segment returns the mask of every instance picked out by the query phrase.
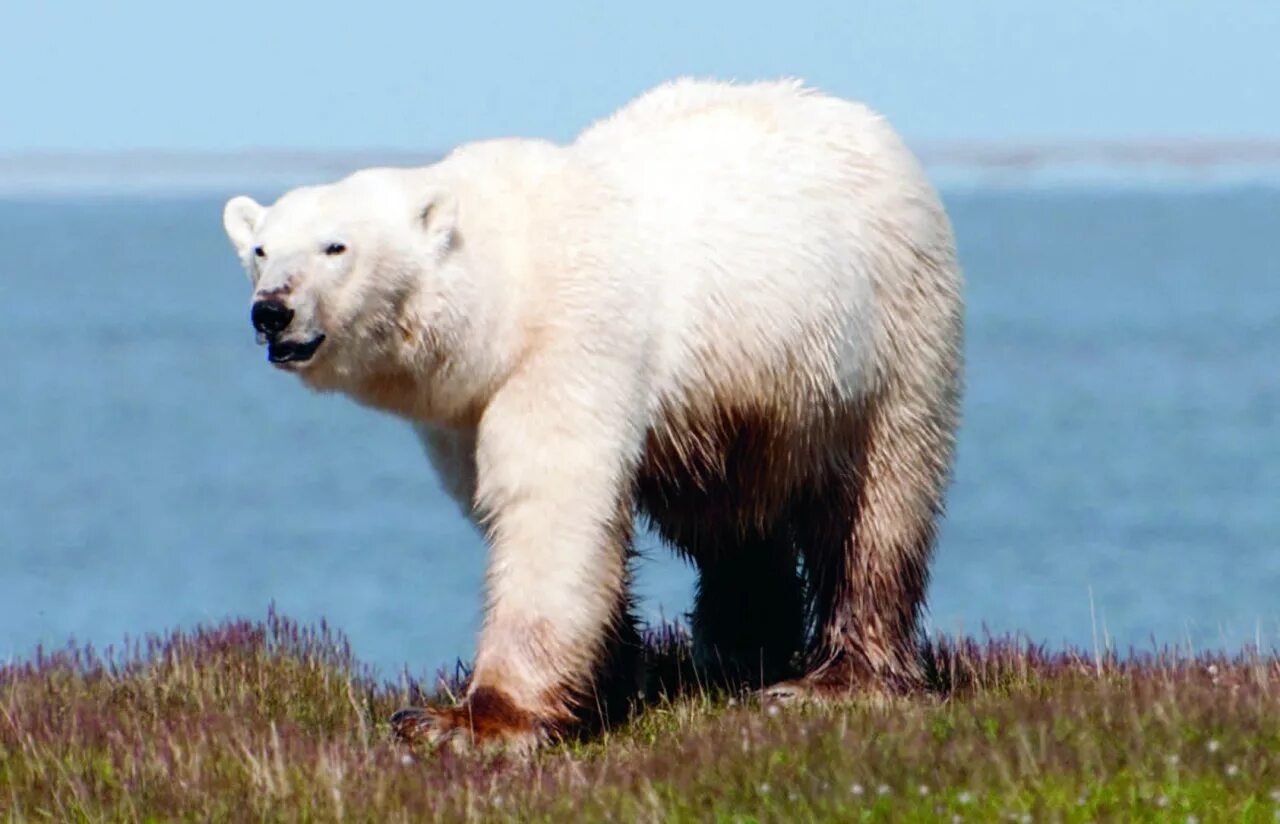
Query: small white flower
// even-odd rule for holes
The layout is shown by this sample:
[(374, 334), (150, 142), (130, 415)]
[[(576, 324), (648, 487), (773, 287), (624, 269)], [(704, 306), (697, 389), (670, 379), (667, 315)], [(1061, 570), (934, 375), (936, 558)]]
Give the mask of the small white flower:
[(771, 789), (770, 784), (766, 782), (760, 785), (759, 790), (760, 794), (764, 795), (768, 795)]
[(1032, 820), (1032, 815), (1024, 813), (1018, 820), (1023, 824), (1031, 824)]
[(1157, 807), (1162, 808), (1167, 807), (1169, 803), (1168, 799), (1163, 795), (1161, 795), (1156, 798), (1155, 802)]
[(967, 805), (973, 802), (973, 795), (967, 790), (961, 792), (956, 798), (957, 802), (962, 805)]
[(1239, 769), (1237, 765), (1233, 764), (1229, 764), (1225, 769), (1225, 772), (1228, 777), (1234, 777), (1238, 775)]
[(1180, 760), (1178, 754), (1172, 754), (1166, 757), (1166, 761), (1168, 765), (1173, 766), (1178, 765)]
[(918, 789), (919, 795), (924, 796), (928, 796), (930, 792), (928, 785), (921, 784)]
[(854, 783), (850, 788), (851, 793), (856, 796), (860, 796), (864, 794), (864, 787), (859, 783)]
[(1207, 744), (1207, 749), (1209, 753), (1215, 753), (1219, 751), (1221, 747), (1221, 745), (1219, 741), (1215, 739), (1211, 739)]
[(405, 753), (400, 756), (400, 763), (405, 766), (413, 765), (414, 761), (412, 755)]
[(1186, 824), (1199, 824), (1199, 820), (1197, 816), (1193, 815), (1188, 815), (1185, 820)]
[(890, 788), (885, 784), (880, 784), (877, 788), (877, 794), (883, 796), (890, 794)]
[(503, 797), (501, 795), (497, 795), (493, 797), (492, 802), (493, 806), (501, 808), (504, 803)]
[(1270, 797), (1274, 802), (1280, 803), (1280, 788), (1271, 790)]
[(729, 698), (727, 702), (727, 706), (732, 708), (737, 706), (738, 702), (736, 698)]

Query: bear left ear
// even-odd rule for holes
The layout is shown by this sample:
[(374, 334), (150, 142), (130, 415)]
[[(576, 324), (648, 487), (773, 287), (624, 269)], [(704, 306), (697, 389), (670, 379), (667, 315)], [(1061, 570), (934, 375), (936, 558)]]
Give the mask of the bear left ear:
[(248, 196), (237, 196), (228, 201), (224, 209), (224, 227), (236, 251), (242, 258), (246, 257), (253, 239), (254, 232), (265, 210), (261, 205)]
[(432, 248), (442, 255), (454, 246), (457, 240), (457, 221), (458, 207), (456, 199), (451, 192), (441, 190), (434, 193), (428, 198), (418, 214), (419, 225), (426, 233)]

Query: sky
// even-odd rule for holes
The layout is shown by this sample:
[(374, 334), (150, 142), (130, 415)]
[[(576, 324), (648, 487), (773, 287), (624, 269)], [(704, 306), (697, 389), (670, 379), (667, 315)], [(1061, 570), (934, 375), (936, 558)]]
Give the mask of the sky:
[(1280, 138), (1280, 0), (1166, 0), (1162, 2), (967, 0), (779, 3), (647, 0), (635, 3), (344, 2), (273, 3), (244, 0), (205, 3), (0, 0), (0, 153), (153, 149), (232, 151), (267, 148), (441, 150), (468, 140), (512, 134), (564, 140), (651, 85), (684, 74), (748, 80), (796, 75), (827, 91), (866, 101), (889, 116), (911, 142)]

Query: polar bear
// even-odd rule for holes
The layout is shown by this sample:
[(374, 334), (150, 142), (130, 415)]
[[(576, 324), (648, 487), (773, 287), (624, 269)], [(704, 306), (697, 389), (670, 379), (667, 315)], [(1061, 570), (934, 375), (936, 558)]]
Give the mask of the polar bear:
[(406, 738), (535, 745), (599, 715), (636, 688), (637, 635), (628, 605), (628, 563), (634, 516), (639, 514), (700, 572), (692, 628), (703, 661), (778, 700), (836, 697), (859, 691), (908, 691), (922, 682), (917, 636), (934, 537), (952, 461), (962, 374), (962, 281), (948, 217), (920, 166), (885, 119), (867, 108), (788, 81), (741, 84), (680, 80), (651, 90), (566, 145), (511, 139), (467, 144), (426, 168), (364, 170), (334, 184), (291, 190), (268, 209), (243, 196), (226, 203), (224, 226), (253, 284), (251, 319), (274, 364), (316, 390), (338, 392), (412, 422), (449, 491), (488, 537), (487, 606), (468, 689), (456, 707), (402, 710), (392, 724)]

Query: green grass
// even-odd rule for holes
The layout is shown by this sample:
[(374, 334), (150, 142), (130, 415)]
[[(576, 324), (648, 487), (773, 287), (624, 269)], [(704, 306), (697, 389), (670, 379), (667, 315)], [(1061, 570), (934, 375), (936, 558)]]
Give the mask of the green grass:
[(14, 820), (277, 820), (952, 821), (1274, 821), (1280, 801), (1280, 661), (1255, 655), (1189, 657), (1171, 652), (1123, 658), (1047, 652), (1010, 641), (937, 640), (930, 645), (931, 691), (884, 705), (857, 703), (822, 709), (772, 711), (704, 689), (688, 674), (686, 652), (675, 634), (656, 639), (649, 656), (668, 689), (655, 681), (651, 702), (632, 722), (595, 741), (564, 743), (528, 762), (405, 751), (389, 741), (385, 720), (396, 708), (422, 698), (412, 679), (381, 683), (354, 660), (344, 640), (324, 628), (301, 628), (272, 614), (265, 623), (240, 622), (148, 639), (100, 655), (78, 647), (0, 667), (0, 814)]

